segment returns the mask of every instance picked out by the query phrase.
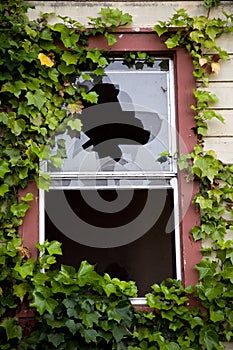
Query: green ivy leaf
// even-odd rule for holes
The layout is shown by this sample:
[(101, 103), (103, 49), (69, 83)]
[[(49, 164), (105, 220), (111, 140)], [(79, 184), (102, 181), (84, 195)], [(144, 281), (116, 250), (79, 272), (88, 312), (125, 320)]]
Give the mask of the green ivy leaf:
[(155, 30), (156, 32), (157, 33), (159, 37), (163, 34), (167, 32), (168, 30), (166, 26), (155, 25), (153, 28), (154, 32)]
[(4, 178), (5, 174), (8, 172), (10, 172), (9, 166), (8, 168), (9, 162), (7, 161), (2, 159), (1, 161), (0, 159), (0, 178)]
[(9, 185), (4, 183), (5, 184), (0, 185), (0, 196), (4, 196), (6, 192), (7, 193), (9, 190)]
[(49, 297), (47, 297), (45, 298), (39, 291), (35, 291), (34, 293), (33, 291), (33, 297), (34, 301), (30, 304), (30, 306), (35, 307), (38, 311), (40, 315), (41, 315), (47, 311), (49, 314), (53, 314), (53, 312), (58, 303), (57, 301)]
[(225, 313), (221, 310), (215, 310), (213, 304), (210, 308), (210, 319), (214, 322), (224, 321), (225, 317)]
[(54, 348), (58, 348), (59, 345), (65, 341), (64, 333), (60, 332), (58, 333), (52, 334), (48, 334), (48, 338), (49, 342), (53, 344), (56, 347)]
[(58, 67), (58, 71), (62, 74), (66, 76), (66, 75), (75, 73), (77, 69), (74, 65), (66, 65), (65, 62), (61, 62), (61, 63)]
[(24, 298), (28, 291), (28, 285), (26, 283), (22, 283), (18, 285), (14, 285), (13, 288), (13, 292), (14, 290), (13, 294), (20, 298), (21, 302), (22, 302)]
[(26, 96), (28, 100), (28, 104), (30, 105), (34, 105), (36, 107), (40, 110), (44, 105), (47, 99), (46, 96), (45, 92), (41, 90), (37, 91), (33, 92), (35, 93), (30, 92), (30, 91), (26, 93)]
[[(113, 34), (109, 34), (107, 31), (105, 34), (105, 38), (106, 37), (108, 42), (108, 46), (110, 46), (114, 45), (117, 41), (116, 36)], [(105, 64), (100, 64), (102, 65), (106, 64), (104, 63)]]
[(14, 270), (18, 272), (21, 276), (21, 277), (25, 279), (28, 276), (32, 276), (34, 268), (35, 260), (34, 258), (31, 258), (29, 259), (21, 265), (19, 264), (21, 263), (17, 262), (14, 268)]
[(67, 65), (71, 65), (72, 64), (76, 65), (77, 64), (79, 59), (79, 55), (78, 54), (74, 54), (68, 51), (66, 51), (62, 54), (61, 59), (66, 62)]
[(55, 82), (58, 82), (59, 74), (58, 70), (56, 68), (52, 68), (48, 70), (48, 75), (51, 80)]
[(51, 241), (53, 242), (49, 242), (49, 245), (45, 247), (47, 248), (45, 249), (47, 249), (49, 254), (52, 255), (62, 255), (61, 244), (60, 242), (56, 241)]
[(207, 154), (204, 156), (199, 156), (195, 157), (192, 169), (193, 174), (197, 175), (200, 179), (201, 178), (207, 177), (210, 181), (212, 183), (215, 177), (218, 173), (219, 171), (222, 167), (219, 161), (217, 160), (213, 157)]
[(21, 119), (16, 119), (18, 120), (11, 120), (10, 123), (11, 127), (11, 131), (17, 136), (19, 136), (20, 135), (22, 131), (24, 131), (26, 127), (26, 123), (25, 120)]
[(16, 204), (12, 204), (10, 208), (11, 211), (13, 215), (17, 216), (18, 217), (24, 217), (27, 211), (30, 207), (31, 206), (27, 203), (23, 202), (20, 202)]
[(201, 40), (202, 39), (204, 38), (204, 34), (201, 32), (203, 31), (195, 30), (190, 33), (190, 37), (192, 40), (193, 41), (197, 43), (199, 43)]
[(66, 321), (65, 324), (68, 329), (72, 334), (73, 335), (74, 335), (80, 330), (81, 326), (81, 324), (79, 323), (74, 323), (76, 322), (72, 319), (70, 319)]
[(93, 325), (94, 323), (97, 324), (99, 323), (99, 319), (101, 318), (101, 314), (97, 311), (87, 313), (86, 311), (81, 311), (79, 315), (82, 320), (82, 322), (85, 326), (89, 328), (93, 328)]
[(179, 46), (179, 43), (181, 36), (179, 32), (177, 33), (174, 35), (173, 35), (166, 40), (165, 43), (168, 49), (169, 48), (173, 48)]
[(211, 326), (207, 326), (200, 329), (200, 344), (204, 345), (206, 349), (207, 350), (218, 350), (222, 349), (222, 347), (220, 343), (218, 332), (218, 330), (214, 330)]
[(96, 339), (98, 336), (98, 334), (96, 330), (92, 329), (85, 329), (83, 333), (85, 338), (85, 341), (88, 343), (92, 342), (96, 343)]
[(11, 339), (16, 338), (21, 339), (22, 337), (22, 328), (18, 325), (16, 324), (16, 320), (14, 319), (9, 318), (4, 320), (0, 323), (0, 327), (1, 327), (5, 328), (8, 340)]
[(21, 200), (25, 202), (29, 202), (33, 200), (33, 194), (31, 193), (27, 193), (26, 196), (22, 197), (21, 196)]
[(211, 199), (207, 199), (200, 195), (198, 195), (195, 200), (196, 201), (194, 202), (199, 204), (201, 209), (212, 209), (212, 206), (213, 204)]
[(95, 104), (98, 102), (98, 94), (95, 92), (93, 91), (88, 93), (82, 92), (81, 94), (82, 98), (87, 101), (92, 103)]
[(221, 31), (221, 29), (215, 26), (212, 26), (210, 25), (206, 27), (206, 31), (205, 31), (207, 35), (208, 35), (210, 39), (214, 41), (216, 37)]
[(122, 340), (124, 336), (128, 335), (128, 331), (127, 331), (126, 327), (120, 326), (122, 325), (116, 325), (116, 323), (113, 327), (112, 332), (113, 336), (118, 344), (121, 340)]
[(27, 88), (26, 84), (22, 81), (17, 81), (13, 83), (11, 82), (7, 82), (4, 84), (3, 85), (1, 89), (2, 92), (9, 92), (13, 93), (16, 97), (19, 97), (21, 93), (22, 90), (26, 90)]

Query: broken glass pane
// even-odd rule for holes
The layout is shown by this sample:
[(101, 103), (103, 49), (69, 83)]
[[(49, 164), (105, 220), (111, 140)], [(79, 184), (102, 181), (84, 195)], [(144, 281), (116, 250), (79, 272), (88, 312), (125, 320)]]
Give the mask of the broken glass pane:
[(82, 114), (74, 117), (80, 119), (83, 125), (81, 133), (67, 132), (55, 136), (55, 144), (65, 139), (66, 156), (62, 165), (58, 168), (48, 162), (48, 172), (115, 172), (145, 172), (150, 171), (157, 172), (172, 171), (173, 165), (170, 157), (159, 157), (162, 152), (172, 153), (173, 127), (171, 123), (170, 76), (168, 59), (156, 60), (153, 67), (146, 66), (139, 70), (125, 66), (122, 59), (118, 59), (108, 65), (104, 77), (96, 79), (92, 78), (86, 81), (79, 77), (79, 84), (85, 88), (86, 93), (95, 91), (98, 95), (98, 105), (86, 104)]

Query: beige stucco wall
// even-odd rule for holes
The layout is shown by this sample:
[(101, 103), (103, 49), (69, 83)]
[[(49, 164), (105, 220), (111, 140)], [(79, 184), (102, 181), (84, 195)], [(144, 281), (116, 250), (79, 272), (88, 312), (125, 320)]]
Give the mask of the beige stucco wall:
[[(36, 8), (28, 11), (31, 19), (37, 18), (40, 13), (55, 13), (49, 17), (49, 22), (54, 23), (60, 21), (58, 15), (70, 17), (84, 24), (88, 24), (88, 16), (96, 17), (102, 7), (106, 7), (119, 8), (124, 12), (128, 12), (134, 17), (131, 26), (136, 32), (140, 28), (151, 28), (160, 20), (166, 20), (174, 14), (175, 10), (181, 8), (185, 8), (190, 15), (206, 15), (207, 11), (203, 6), (203, 1), (135, 1), (137, 2), (127, 1), (122, 2), (116, 1), (107, 1), (103, 2), (89, 1), (30, 1)], [(230, 57), (227, 61), (221, 63), (221, 70), (219, 75), (211, 75), (210, 80), (209, 90), (217, 94), (219, 101), (213, 108), (223, 115), (226, 123), (222, 124), (217, 120), (213, 120), (209, 122), (209, 129), (207, 137), (205, 139), (205, 150), (214, 149), (218, 157), (225, 163), (233, 163), (233, 33), (222, 36), (218, 41), (218, 44), (229, 53)], [(221, 6), (216, 9), (211, 9), (210, 14), (211, 17), (223, 17), (222, 10), (229, 14), (233, 14), (233, 1), (221, 1)]]

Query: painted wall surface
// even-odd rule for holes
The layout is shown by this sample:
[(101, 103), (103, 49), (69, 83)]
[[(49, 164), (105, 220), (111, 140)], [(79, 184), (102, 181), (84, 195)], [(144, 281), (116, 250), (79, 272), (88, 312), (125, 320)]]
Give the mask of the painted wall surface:
[[(129, 12), (133, 17), (133, 21), (130, 27), (137, 31), (141, 28), (151, 28), (160, 20), (166, 20), (173, 15), (175, 11), (181, 8), (185, 8), (190, 15), (206, 15), (208, 11), (204, 9), (202, 1), (135, 1), (137, 2), (127, 1), (122, 2), (116, 1), (107, 1), (103, 2), (91, 1), (31, 1), (30, 3), (35, 6), (35, 9), (29, 10), (29, 17), (33, 19), (37, 18), (40, 13), (55, 13), (49, 17), (50, 23), (55, 23), (61, 21), (57, 16), (68, 16), (84, 24), (88, 24), (88, 16), (96, 17), (102, 7), (107, 7), (118, 8), (125, 12)], [(219, 98), (219, 102), (212, 107), (224, 116), (226, 122), (223, 124), (217, 120), (213, 120), (209, 122), (209, 128), (207, 136), (205, 139), (205, 150), (214, 149), (219, 159), (225, 163), (233, 163), (233, 33), (223, 35), (218, 41), (218, 44), (229, 53), (230, 57), (226, 62), (221, 62), (221, 72), (217, 75), (211, 75), (208, 90), (216, 93)], [(233, 1), (221, 1), (221, 5), (217, 8), (210, 11), (210, 17), (223, 17), (222, 10), (229, 14), (233, 14)]]

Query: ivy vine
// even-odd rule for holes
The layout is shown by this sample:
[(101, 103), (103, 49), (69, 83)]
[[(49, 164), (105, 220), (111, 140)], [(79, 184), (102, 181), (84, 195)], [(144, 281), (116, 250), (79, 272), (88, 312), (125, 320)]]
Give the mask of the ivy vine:
[[(215, 40), (224, 33), (233, 31), (233, 15), (225, 15), (225, 19), (212, 19), (205, 16), (190, 17), (184, 9), (178, 10), (168, 22), (159, 22), (154, 29), (170, 48), (183, 45), (191, 55), (194, 65), (194, 73), (198, 87), (194, 92), (197, 103), (192, 108), (196, 115), (198, 142), (191, 154), (179, 155), (178, 166), (187, 172), (187, 177), (200, 181), (200, 190), (193, 202), (201, 211), (201, 224), (192, 228), (194, 240), (211, 240), (211, 248), (202, 248), (204, 259), (195, 267), (199, 272), (199, 281), (195, 288), (191, 286), (184, 288), (179, 281), (168, 279), (159, 285), (154, 284), (146, 297), (152, 312), (138, 311), (131, 305), (129, 298), (137, 295), (136, 283), (98, 275), (90, 264), (83, 262), (78, 270), (66, 265), (57, 270), (51, 270), (50, 266), (56, 261), (55, 255), (63, 254), (59, 242), (54, 241), (36, 245), (41, 256), (36, 260), (31, 257), (28, 248), (24, 246), (18, 230), (33, 198), (30, 192), (24, 197), (18, 198), (19, 189), (25, 188), (30, 181), (36, 181), (41, 188), (47, 188), (49, 179), (45, 176), (38, 179), (39, 168), (38, 160), (46, 156), (55, 164), (59, 164), (64, 150), (60, 148), (55, 156), (50, 157), (47, 144), (53, 133), (66, 118), (69, 129), (80, 131), (82, 126), (76, 114), (81, 113), (84, 102), (97, 103), (99, 97), (94, 93), (87, 93), (78, 86), (76, 77), (82, 75), (82, 71), (91, 71), (97, 76), (104, 75), (104, 68), (109, 64), (109, 55), (107, 51), (88, 48), (88, 37), (104, 34), (110, 46), (116, 42), (114, 31), (120, 26), (131, 22), (131, 16), (117, 9), (103, 8), (97, 18), (91, 18), (87, 28), (72, 19), (62, 18), (63, 22), (52, 25), (48, 23), (46, 14), (36, 21), (29, 21), (26, 14), (29, 7), (20, 0), (9, 0), (0, 6), (0, 65), (1, 69), (0, 82), (0, 261), (1, 268), (0, 283), (0, 349), (23, 350), (38, 349), (104, 349), (148, 349), (152, 350), (223, 349), (222, 341), (231, 341), (233, 336), (233, 240), (226, 238), (233, 227), (232, 222), (223, 214), (233, 215), (233, 165), (223, 165), (212, 151), (203, 153), (203, 137), (207, 134), (208, 120), (216, 118), (223, 122), (223, 117), (208, 107), (217, 101), (217, 96), (201, 88), (208, 86), (208, 75), (219, 73), (221, 60), (228, 60), (228, 54), (217, 45)], [(25, 304), (31, 307), (36, 319), (36, 325), (29, 330), (23, 326), (17, 315)], [(129, 65), (137, 64), (137, 58), (146, 60), (149, 66), (153, 58), (144, 53), (133, 53), (125, 55), (125, 63)], [(189, 306), (189, 299), (194, 297), (200, 302), (200, 307)], [(209, 0), (203, 3), (207, 9), (220, 2)], [(170, 31), (170, 27), (175, 27), (176, 31)]]

